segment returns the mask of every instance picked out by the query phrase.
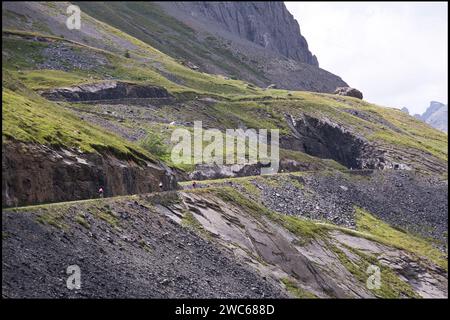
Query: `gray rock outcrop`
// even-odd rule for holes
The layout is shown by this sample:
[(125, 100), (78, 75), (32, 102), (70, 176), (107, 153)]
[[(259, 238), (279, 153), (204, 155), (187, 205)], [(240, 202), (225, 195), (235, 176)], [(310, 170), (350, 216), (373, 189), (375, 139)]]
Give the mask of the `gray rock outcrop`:
[(363, 95), (362, 92), (357, 89), (349, 87), (339, 87), (335, 90), (334, 94), (346, 96), (349, 96), (361, 99), (363, 99)]
[(106, 100), (138, 98), (168, 98), (170, 96), (166, 89), (156, 86), (142, 85), (131, 83), (115, 81), (105, 81), (102, 82), (86, 84), (70, 87), (53, 89), (41, 92), (42, 96), (50, 100), (81, 101)]

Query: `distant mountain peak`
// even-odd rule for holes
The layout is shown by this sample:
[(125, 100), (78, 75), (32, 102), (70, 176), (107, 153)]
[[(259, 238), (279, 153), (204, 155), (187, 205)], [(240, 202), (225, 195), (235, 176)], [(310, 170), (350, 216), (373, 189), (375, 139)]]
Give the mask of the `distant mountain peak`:
[(442, 103), (437, 101), (431, 101), (429, 106), (425, 112), (417, 118), (429, 124), (435, 128), (444, 132), (448, 132), (448, 105)]

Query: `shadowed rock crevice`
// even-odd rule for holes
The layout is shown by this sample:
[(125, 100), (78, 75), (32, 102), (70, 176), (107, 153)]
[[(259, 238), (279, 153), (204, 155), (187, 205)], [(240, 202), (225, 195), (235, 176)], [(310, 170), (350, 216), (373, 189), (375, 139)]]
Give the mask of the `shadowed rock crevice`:
[(301, 116), (298, 120), (288, 116), (287, 121), (294, 135), (296, 142), (289, 141), (290, 146), (295, 148), (310, 155), (326, 159), (332, 159), (349, 168), (358, 169), (382, 169), (386, 166), (385, 161), (384, 154), (381, 150), (377, 150), (364, 139), (356, 135), (352, 132), (342, 127), (338, 124), (306, 115)]

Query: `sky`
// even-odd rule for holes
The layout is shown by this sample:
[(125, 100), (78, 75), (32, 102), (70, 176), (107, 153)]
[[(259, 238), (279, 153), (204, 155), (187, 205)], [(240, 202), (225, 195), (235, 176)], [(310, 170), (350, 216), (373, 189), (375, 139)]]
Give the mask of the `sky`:
[(299, 23), (301, 32), (307, 41), (311, 52), (317, 56), (320, 67), (339, 76), (351, 86), (363, 91), (364, 100), (384, 106), (398, 108), (407, 107), (411, 114), (424, 112), (432, 100), (448, 104), (448, 85), (448, 42), (447, 38), (448, 28), (448, 4), (444, 2), (326, 2), (285, 2), (287, 8)]

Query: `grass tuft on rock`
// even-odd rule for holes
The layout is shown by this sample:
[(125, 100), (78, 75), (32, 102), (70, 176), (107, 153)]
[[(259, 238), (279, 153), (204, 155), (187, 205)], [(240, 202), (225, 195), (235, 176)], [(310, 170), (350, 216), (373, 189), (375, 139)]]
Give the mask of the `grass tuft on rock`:
[(377, 241), (415, 254), (422, 257), (425, 257), (437, 264), (446, 270), (448, 270), (448, 261), (446, 255), (440, 250), (433, 246), (432, 242), (406, 232), (401, 231), (378, 219), (366, 211), (360, 208), (356, 208), (355, 214), (357, 229), (360, 231), (368, 233)]
[(297, 298), (304, 299), (313, 299), (317, 298), (317, 296), (296, 285), (293, 281), (288, 278), (282, 278), (281, 281), (285, 286), (287, 291)]

